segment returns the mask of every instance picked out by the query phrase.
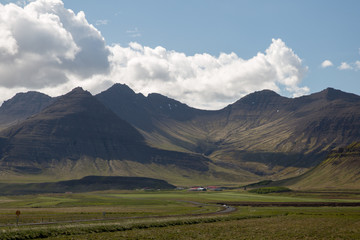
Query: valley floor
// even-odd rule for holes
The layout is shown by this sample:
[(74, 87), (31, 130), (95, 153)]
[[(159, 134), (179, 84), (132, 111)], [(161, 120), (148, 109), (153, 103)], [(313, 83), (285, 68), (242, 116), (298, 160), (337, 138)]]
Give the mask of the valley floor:
[[(50, 194), (0, 197), (0, 239), (120, 239), (294, 239), (360, 239), (360, 206), (347, 207), (331, 206), (288, 206), (280, 205), (274, 206), (268, 205), (236, 206), (236, 211), (223, 212), (219, 214), (210, 214), (229, 207), (215, 204), (220, 202), (235, 203), (247, 202), (258, 203), (353, 203), (360, 204), (360, 192), (355, 191), (347, 192), (293, 192), (277, 194), (254, 194), (238, 190), (217, 192), (161, 191), (114, 191), (74, 194)], [(15, 225), (16, 217), (14, 213), (18, 210), (22, 212), (19, 218), (19, 225)], [(48, 222), (52, 221), (52, 225), (41, 225)], [(26, 225), (30, 223), (39, 223), (40, 225)]]
[[(190, 239), (201, 239), (205, 240), (212, 239), (226, 240), (241, 239), (359, 239), (360, 235), (360, 221), (359, 216), (352, 218), (346, 215), (338, 216), (334, 217), (331, 213), (325, 210), (325, 213), (319, 214), (301, 215), (279, 216), (255, 218), (240, 220), (223, 221), (217, 222), (175, 226), (166, 226), (154, 227), (143, 229), (133, 229), (128, 231), (124, 231), (103, 233), (94, 233), (69, 237), (56, 237), (53, 239), (76, 239), (80, 240), (85, 239), (160, 239), (164, 240), (171, 239), (187, 240)], [(336, 210), (341, 214), (342, 210)]]

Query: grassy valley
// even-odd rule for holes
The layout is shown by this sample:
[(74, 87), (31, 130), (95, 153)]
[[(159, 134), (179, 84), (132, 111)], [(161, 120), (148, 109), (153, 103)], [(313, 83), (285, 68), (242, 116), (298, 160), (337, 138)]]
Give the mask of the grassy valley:
[[(241, 239), (256, 238), (275, 239), (296, 239), (305, 237), (310, 239), (329, 238), (355, 239), (360, 236), (359, 227), (360, 222), (359, 207), (292, 207), (270, 206), (262, 207), (250, 206), (236, 207), (237, 211), (220, 212), (227, 208), (216, 203), (223, 202), (231, 203), (240, 202), (314, 202), (351, 202), (360, 203), (359, 193), (350, 195), (332, 194), (330, 199), (329, 194), (297, 192), (264, 195), (251, 193), (241, 190), (236, 190), (216, 192), (193, 192), (176, 190), (172, 191), (114, 191), (72, 194), (49, 194), (0, 197), (0, 239), (36, 239), (40, 238), (55, 239), (112, 239), (116, 238), (137, 239), (165, 239), (174, 238), (187, 239), (191, 238), (202, 239), (208, 238), (215, 239), (232, 239), (236, 236)], [(16, 225), (15, 211), (19, 210), (21, 214)]]
[(360, 1), (265, 1), (236, 0), (228, 1), (145, 1), (0, 0), (0, 240), (235, 240), (239, 239), (268, 240), (360, 240), (360, 33), (356, 30), (360, 21)]

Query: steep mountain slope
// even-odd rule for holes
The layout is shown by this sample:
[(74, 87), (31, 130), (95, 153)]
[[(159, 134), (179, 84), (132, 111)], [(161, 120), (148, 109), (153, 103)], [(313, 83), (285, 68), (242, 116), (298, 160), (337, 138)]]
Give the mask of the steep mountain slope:
[(153, 121), (159, 118), (165, 118), (180, 121), (185, 121), (193, 119), (193, 117), (206, 112), (205, 111), (192, 108), (180, 102), (162, 95), (154, 93), (150, 94), (146, 97), (140, 93), (137, 94), (125, 84), (115, 84), (107, 90), (96, 95), (96, 98), (115, 113), (123, 119), (131, 123), (138, 128), (150, 131), (155, 127)]
[[(198, 115), (205, 115), (209, 112), (192, 108), (180, 102), (158, 94), (150, 94), (146, 97), (141, 94), (137, 94), (127, 86), (122, 84), (115, 84), (114, 86), (96, 96), (96, 98), (115, 113), (121, 118), (127, 121), (140, 130), (145, 137), (146, 135), (147, 142), (151, 145), (165, 149), (172, 150), (178, 150), (188, 152), (193, 152), (196, 144), (192, 138), (194, 128), (188, 123)], [(176, 125), (181, 126), (176, 131)], [(185, 122), (185, 124), (178, 124)]]
[(320, 163), (331, 150), (360, 140), (360, 96), (329, 88), (321, 92), (294, 99), (283, 97), (272, 91), (266, 90), (253, 93), (218, 111), (205, 111), (192, 108), (177, 101), (158, 94), (151, 94), (146, 97), (141, 94), (137, 94), (125, 85), (117, 84), (95, 97), (79, 88), (59, 98), (39, 113), (1, 132), (0, 137), (0, 177), (12, 172), (53, 175), (63, 179), (77, 178), (89, 175), (106, 175), (143, 176), (164, 179), (172, 183), (197, 183), (211, 181), (215, 183), (251, 182), (265, 178), (274, 180), (302, 174), (310, 168)]
[(146, 97), (141, 94), (136, 94), (135, 92), (125, 85), (115, 84), (105, 92), (96, 95), (97, 99), (119, 116), (121, 118), (135, 126), (140, 129), (148, 130), (149, 131), (153, 129), (153, 125), (152, 120), (150, 114), (152, 113), (148, 110), (149, 106)]
[(308, 172), (298, 177), (284, 180), (274, 184), (285, 186), (288, 186), (294, 189), (360, 189), (360, 142), (356, 142), (346, 147), (332, 151), (324, 161), (320, 164)]
[[(151, 95), (145, 97), (128, 90), (126, 97), (122, 96), (120, 89), (129, 89), (123, 85), (118, 85), (111, 88), (113, 91), (109, 94), (110, 89), (97, 96), (101, 100), (107, 98), (103, 103), (112, 109), (118, 115), (128, 114), (125, 119), (141, 130), (148, 143), (159, 148), (201, 153), (208, 156), (220, 166), (228, 168), (236, 167), (261, 175), (269, 175), (276, 174), (280, 177), (284, 174), (299, 174), (304, 170), (321, 162), (332, 148), (345, 145), (360, 139), (360, 96), (343, 92), (330, 88), (318, 93), (293, 99), (283, 97), (274, 92), (266, 90), (250, 94), (223, 109), (216, 111), (203, 111), (191, 108), (160, 95)], [(130, 111), (124, 111), (118, 106), (126, 106), (142, 113), (147, 123), (150, 118), (151, 127), (147, 128), (132, 119), (137, 117)], [(137, 98), (137, 102), (130, 100)], [(156, 96), (156, 101), (152, 98)], [(172, 106), (182, 106), (178, 108)]]
[(220, 131), (212, 131), (213, 142), (220, 141), (220, 145), (211, 156), (221, 158), (228, 158), (245, 159), (270, 165), (305, 167), (315, 166), (325, 157), (328, 151), (337, 146), (345, 145), (360, 139), (360, 97), (332, 89), (327, 89), (322, 92), (308, 96), (292, 99), (285, 98), (267, 90), (248, 95), (226, 109), (227, 115), (226, 123)]
[(4, 102), (0, 108), (0, 129), (10, 125), (21, 121), (32, 115), (39, 113), (40, 111), (51, 103), (53, 99), (50, 97), (42, 93), (30, 91), (26, 93), (18, 93), (12, 98)]
[(19, 172), (23, 174), (58, 174), (60, 178), (66, 174), (68, 179), (73, 174), (78, 177), (94, 174), (116, 174), (124, 170), (124, 164), (127, 165), (127, 174), (137, 176), (136, 172), (141, 171), (130, 167), (133, 163), (125, 163), (125, 161), (136, 162), (142, 164), (153, 164), (197, 171), (207, 171), (209, 159), (199, 155), (161, 150), (149, 147), (145, 144), (143, 136), (131, 125), (114, 114), (89, 93), (79, 87), (61, 97), (38, 114), (31, 117), (20, 123), (1, 132), (0, 146), (2, 147), (0, 164), (2, 173), (7, 172)]
[[(31, 162), (42, 162), (65, 157), (72, 158), (77, 158), (82, 154), (92, 156), (96, 156), (108, 159), (116, 155), (120, 155), (125, 156), (126, 152), (124, 145), (142, 145), (143, 137), (130, 125), (105, 108), (88, 93), (78, 88), (57, 100), (57, 101), (46, 108), (40, 113), (29, 118), (18, 125), (3, 131), (3, 136), (8, 138), (11, 144), (7, 150), (6, 161), (10, 162), (24, 160)], [(107, 148), (111, 148), (109, 152)]]

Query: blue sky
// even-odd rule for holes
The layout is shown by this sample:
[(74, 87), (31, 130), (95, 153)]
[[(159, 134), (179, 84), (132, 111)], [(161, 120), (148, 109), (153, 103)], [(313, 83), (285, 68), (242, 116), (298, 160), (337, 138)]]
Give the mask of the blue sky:
[[(98, 49), (101, 54), (97, 62), (88, 64), (99, 64), (106, 68), (87, 74), (89, 70), (76, 70), (65, 68), (63, 64), (50, 73), (48, 78), (60, 75), (57, 71), (64, 69), (67, 75), (54, 82), (45, 81), (37, 75), (28, 84), (15, 79), (16, 84), (5, 83), (1, 91), (11, 91), (39, 90), (51, 95), (64, 92), (76, 85), (80, 85), (94, 93), (101, 91), (115, 82), (126, 83), (136, 91), (146, 94), (155, 91), (187, 103), (196, 107), (213, 109), (222, 107), (255, 90), (269, 88), (289, 97), (320, 91), (330, 86), (344, 91), (360, 94), (360, 34), (358, 26), (360, 22), (360, 0), (319, 0), (315, 1), (261, 0), (228, 0), (224, 1), (206, 0), (153, 0), (134, 0), (130, 1), (114, 0), (101, 1), (97, 0), (63, 0), (63, 9), (73, 11), (76, 16), (82, 10), (87, 22), (99, 30), (98, 47), (102, 37), (105, 45), (111, 50)], [(74, 44), (79, 47), (68, 48), (70, 56), (58, 56), (57, 58), (75, 61), (76, 66), (84, 66), (77, 56), (84, 48), (74, 37)], [(0, 0), (5, 7), (10, 1), (22, 7), (27, 5), (29, 1), (12, 1)], [(107, 51), (114, 57), (108, 63), (100, 61)], [(29, 68), (18, 66), (18, 71)], [(5, 73), (5, 77), (12, 77), (11, 73)], [(71, 34), (72, 29), (64, 29)], [(223, 52), (227, 56), (219, 58)], [(124, 69), (124, 64), (132, 67)], [(24, 48), (19, 44), (19, 51)], [(224, 76), (224, 80), (216, 80)], [(18, 36), (13, 33), (16, 41)], [(188, 68), (197, 65), (192, 69)]]
[[(360, 17), (360, 0), (303, 0), (299, 1), (279, 0), (232, 0), (220, 1), (214, 0), (178, 1), (164, 0), (146, 1), (127, 1), (107, 0), (103, 4), (95, 0), (86, 1), (86, 5), (82, 1), (64, 0), (65, 6), (77, 11), (83, 10), (91, 23), (96, 24), (96, 20), (107, 20), (107, 25), (97, 25), (108, 43), (118, 43), (126, 45), (133, 40), (147, 46), (154, 47), (158, 46), (192, 55), (198, 53), (208, 53), (212, 55), (217, 55), (221, 52), (229, 53), (234, 52), (243, 58), (247, 59), (266, 49), (273, 38), (281, 38), (304, 62), (310, 68), (302, 84), (309, 86), (312, 92), (322, 90), (327, 87), (333, 87), (360, 94), (360, 71), (339, 71), (335, 68), (343, 62), (351, 63), (360, 60), (360, 33), (359, 29)], [(334, 67), (325, 70), (320, 67), (322, 62), (327, 59), (333, 63)], [(128, 32), (137, 30), (138, 35), (134, 36)]]

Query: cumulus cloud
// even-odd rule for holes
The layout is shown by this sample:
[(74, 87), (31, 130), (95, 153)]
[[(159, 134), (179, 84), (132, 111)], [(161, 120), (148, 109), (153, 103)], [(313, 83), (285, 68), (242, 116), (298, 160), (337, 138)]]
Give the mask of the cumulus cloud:
[(358, 59), (357, 61), (350, 63), (344, 62), (343, 61), (339, 67), (338, 65), (338, 69), (341, 70), (348, 70), (359, 71), (360, 69), (360, 62)]
[(340, 70), (350, 70), (354, 68), (349, 64), (345, 62), (342, 62), (340, 66), (337, 68)]
[(324, 68), (330, 67), (334, 65), (333, 64), (330, 60), (326, 60), (322, 62), (321, 67)]
[(269, 89), (279, 92), (284, 89), (282, 93), (297, 96), (309, 93), (308, 87), (300, 87), (301, 81), (307, 71), (307, 67), (303, 66), (302, 61), (281, 39), (273, 39), (271, 44), (266, 51), (246, 60), (239, 57), (234, 53), (222, 53), (217, 57), (205, 53), (188, 56), (183, 53), (168, 50), (162, 47), (151, 48), (135, 43), (130, 43), (128, 47), (117, 45), (111, 47), (112, 56), (110, 60), (112, 64), (112, 79), (118, 79), (127, 84), (135, 90), (144, 93), (158, 92), (182, 101), (196, 107), (210, 109), (217, 109), (237, 100), (244, 95), (258, 90)]
[[(83, 12), (75, 13), (71, 10), (65, 9), (61, 0), (36, 0), (23, 7), (12, 4), (0, 5), (0, 91), (6, 89), (7, 93), (28, 90), (38, 90), (54, 96), (62, 94), (77, 86), (81, 86), (94, 93), (104, 90), (116, 82), (125, 83), (136, 91), (146, 94), (154, 92), (158, 92), (186, 103), (194, 107), (209, 109), (219, 109), (247, 94), (261, 89), (270, 89), (288, 96), (299, 96), (309, 92), (309, 88), (301, 86), (301, 82), (307, 71), (307, 67), (303, 65), (302, 60), (280, 39), (273, 39), (265, 52), (260, 52), (255, 56), (249, 59), (243, 59), (234, 53), (224, 53), (214, 56), (204, 53), (189, 56), (183, 53), (170, 50), (161, 47), (151, 48), (134, 42), (125, 47), (117, 44), (111, 46), (107, 46), (104, 39), (96, 28), (88, 23)], [(127, 32), (135, 37), (140, 35), (140, 31), (136, 28)]]
[(37, 0), (22, 7), (14, 4), (0, 5), (0, 86), (8, 88), (19, 88), (24, 87), (32, 89), (39, 89), (51, 86), (55, 87), (61, 84), (68, 82), (71, 78), (84, 79), (100, 73), (106, 73), (110, 67), (108, 57), (110, 53), (103, 38), (98, 30), (88, 23), (83, 12), (76, 14), (72, 11), (64, 8), (62, 1), (58, 0)]

